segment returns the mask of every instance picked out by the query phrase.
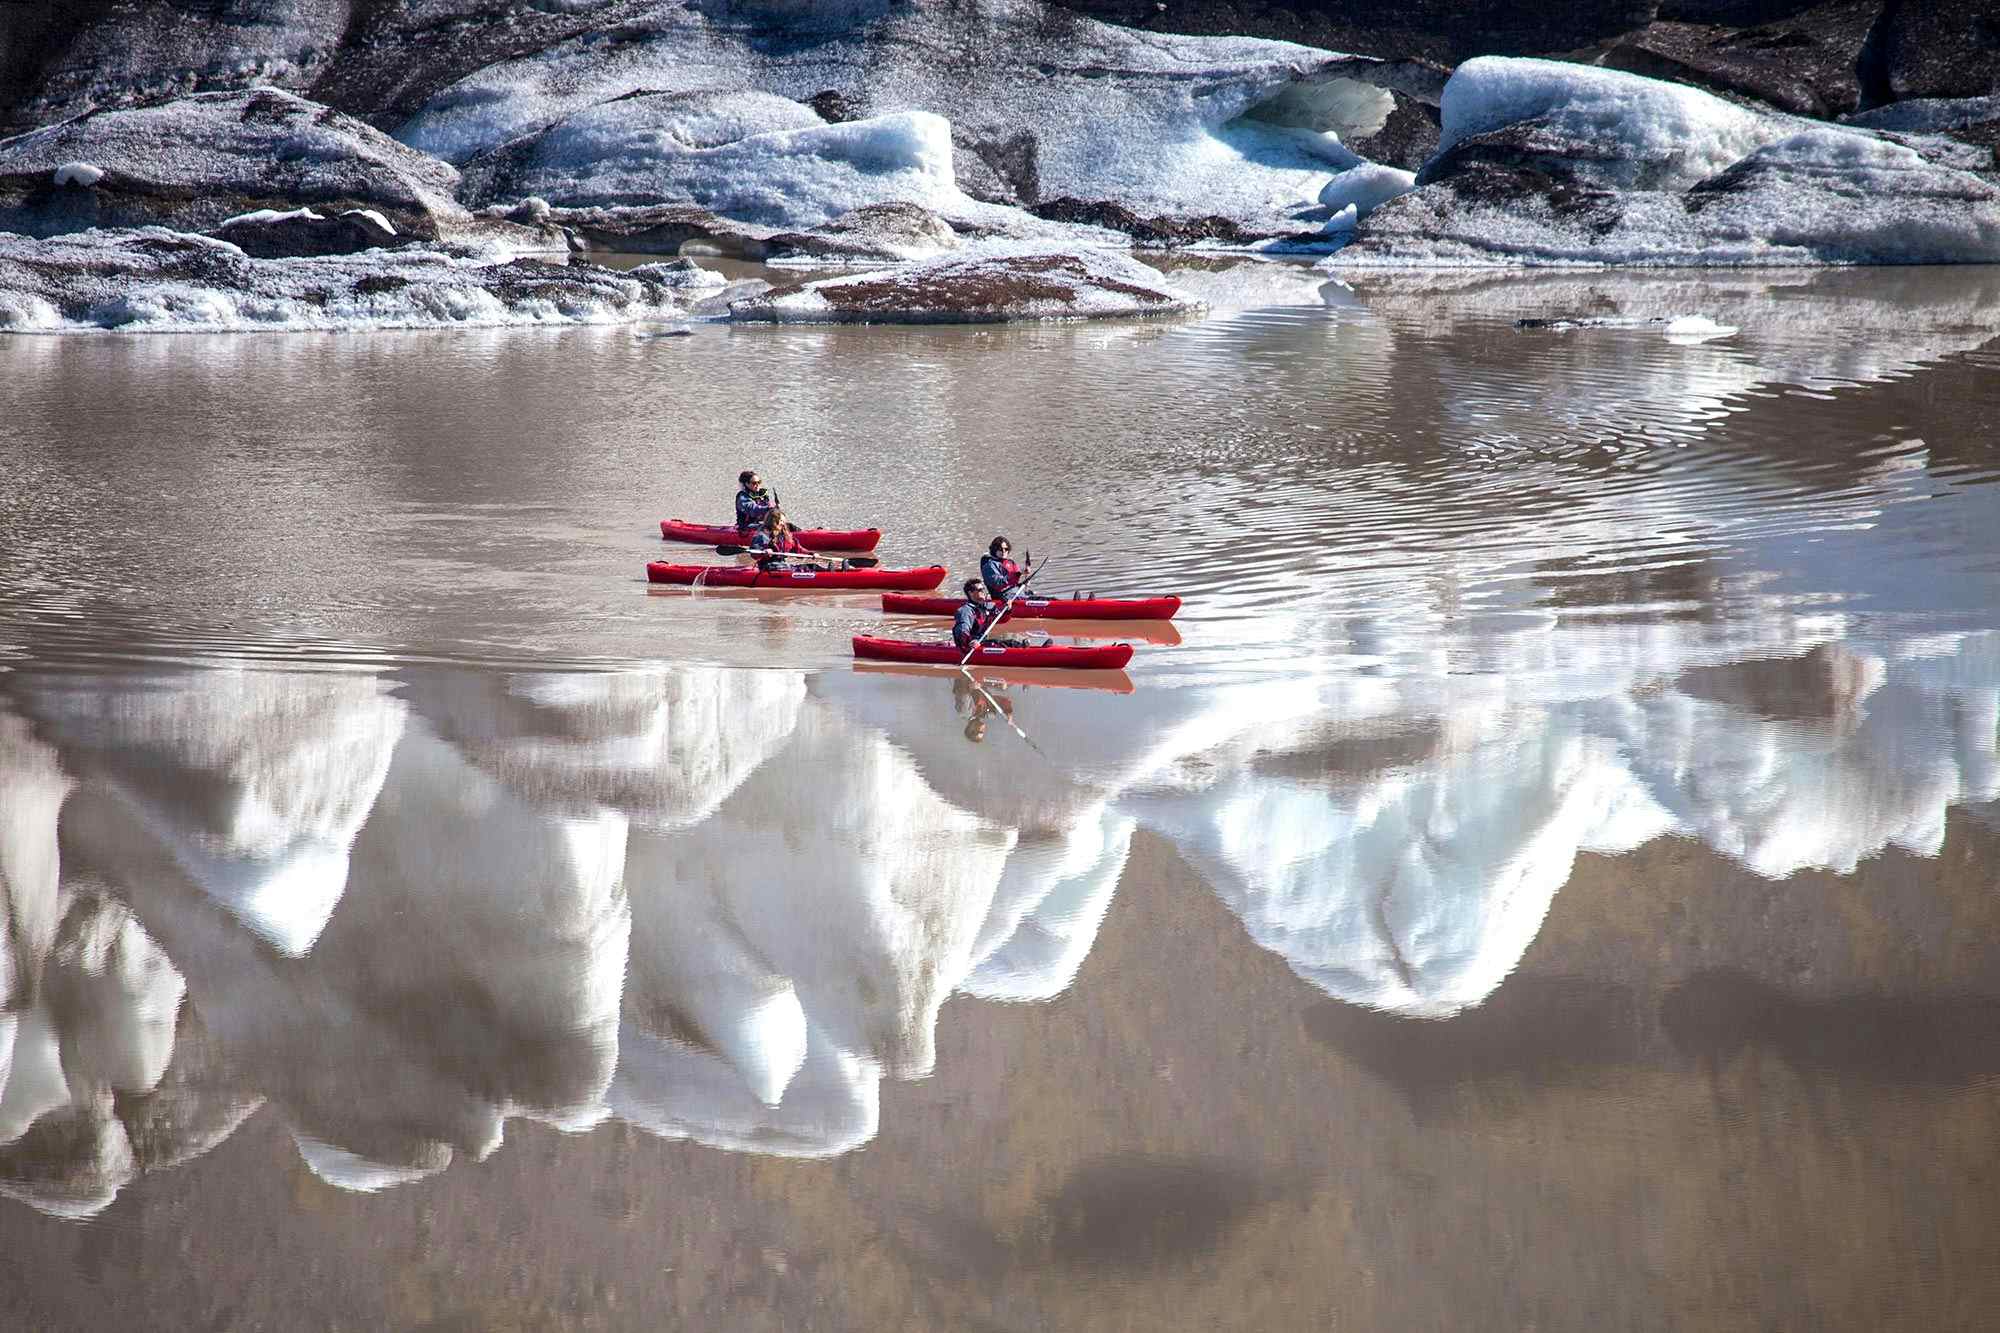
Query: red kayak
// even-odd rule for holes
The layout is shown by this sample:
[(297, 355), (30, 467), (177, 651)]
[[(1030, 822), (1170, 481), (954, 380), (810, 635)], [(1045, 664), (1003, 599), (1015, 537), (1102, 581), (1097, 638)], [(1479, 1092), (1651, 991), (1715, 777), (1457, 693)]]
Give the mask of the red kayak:
[[(692, 523), (670, 518), (659, 523), (664, 540), (706, 545), (746, 544), (751, 534), (732, 525), (713, 525)], [(874, 550), (882, 535), (879, 529), (857, 530), (795, 530), (794, 535), (807, 550), (865, 552)]]
[(763, 570), (751, 565), (684, 565), (661, 562), (648, 562), (647, 575), (649, 582), (727, 588), (861, 590), (897, 589), (922, 591), (936, 588), (948, 573), (944, 565), (902, 570), (878, 568), (838, 570)]
[[(1010, 605), (1003, 619), (1072, 619), (1158, 621), (1171, 620), (1181, 606), (1181, 599), (1176, 596), (1136, 598), (1042, 598), (1022, 596)], [(886, 594), (882, 597), (882, 610), (889, 613), (930, 616), (953, 616), (963, 599)]]
[[(1134, 652), (1130, 644), (1117, 644), (1086, 646), (1055, 645), (1031, 647), (1001, 647), (982, 644), (971, 660), (973, 665), (1108, 670), (1124, 668)], [(957, 666), (964, 654), (949, 642), (899, 640), (868, 636), (855, 636), (851, 643), (856, 657), (871, 660)]]

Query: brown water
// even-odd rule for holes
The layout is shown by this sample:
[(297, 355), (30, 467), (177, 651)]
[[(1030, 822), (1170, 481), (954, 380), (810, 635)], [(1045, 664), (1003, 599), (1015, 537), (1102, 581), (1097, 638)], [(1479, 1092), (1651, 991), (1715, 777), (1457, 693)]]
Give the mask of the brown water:
[[(1353, 291), (1276, 266), (1184, 280), (1251, 294), (1201, 323), (986, 330), (768, 330), (0, 339), (0, 1254), (0, 1324), (32, 1328), (1983, 1327), (1994, 1305), (1992, 1165), (2000, 1151), (2000, 489), (2000, 274), (1980, 270), (1712, 276), (1385, 277)], [(755, 597), (648, 587), (645, 560), (718, 558), (657, 541), (659, 517), (721, 518), (741, 466), (758, 466), (804, 520), (885, 527), (884, 559), (964, 572), (993, 531), (1053, 558), (1049, 585), (1188, 596), (1184, 615), (1116, 677), (984, 679), (856, 669), (846, 638), (884, 625), (871, 596)], [(1704, 342), (1649, 321), (1683, 314), (1737, 329)], [(1612, 317), (1611, 327), (1516, 328), (1556, 315)]]

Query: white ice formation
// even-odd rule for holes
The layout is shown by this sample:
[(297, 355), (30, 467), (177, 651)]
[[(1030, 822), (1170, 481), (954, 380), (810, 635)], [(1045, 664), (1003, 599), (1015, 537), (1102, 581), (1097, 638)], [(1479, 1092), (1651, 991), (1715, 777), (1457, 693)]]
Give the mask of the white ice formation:
[[(640, 93), (765, 93), (801, 102), (836, 89), (877, 144), (907, 154), (905, 130), (890, 130), (904, 113), (928, 113), (949, 121), (961, 143), (960, 179), (982, 179), (986, 194), (1029, 202), (1065, 197), (1117, 201), (1143, 214), (1215, 214), (1283, 231), (1292, 212), (1311, 205), (1328, 177), (1359, 162), (1338, 136), (1378, 129), (1392, 105), (1388, 91), (1370, 85), (1375, 63), (1279, 42), (1140, 33), (1084, 19), (1026, 0), (983, 0), (971, 6), (922, 0), (910, 5), (833, 5), (791, 16), (795, 40), (777, 45), (760, 39), (758, 15), (657, 3), (626, 21), (616, 44), (582, 37), (471, 73), (430, 99), (397, 133), (404, 142), (462, 164), (582, 115), (593, 133), (610, 133), (620, 146), (639, 142), (658, 113)], [(798, 169), (790, 154), (766, 152), (771, 187)], [(771, 132), (821, 136), (823, 130), (785, 129)], [(977, 60), (952, 59), (950, 52), (972, 50)]]
[(1458, 67), (1444, 89), (1440, 148), (1419, 176), (1419, 188), (1376, 211), (1334, 262), (1340, 266), (1559, 263), (1707, 265), (1857, 263), (1971, 263), (2000, 261), (2000, 186), (1992, 178), (1990, 153), (1940, 138), (1905, 138), (1747, 109), (1695, 89), (1616, 71), (1551, 61), (1481, 56)]

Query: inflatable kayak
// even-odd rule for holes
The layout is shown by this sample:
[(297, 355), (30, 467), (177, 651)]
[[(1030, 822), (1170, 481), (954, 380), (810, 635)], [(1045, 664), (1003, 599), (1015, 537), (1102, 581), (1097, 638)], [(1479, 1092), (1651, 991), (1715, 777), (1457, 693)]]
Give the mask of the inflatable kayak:
[[(982, 644), (972, 659), (972, 665), (1107, 670), (1122, 669), (1130, 660), (1134, 649), (1127, 643), (1087, 646), (1054, 645), (1033, 647), (1001, 647)], [(899, 640), (868, 636), (855, 636), (851, 643), (856, 657), (869, 660), (957, 666), (964, 654), (949, 642)]]
[[(1046, 598), (1022, 596), (1010, 605), (1002, 619), (1171, 620), (1181, 606), (1181, 599), (1176, 596), (1137, 598)], [(953, 616), (962, 603), (960, 598), (884, 594), (881, 608), (888, 613), (929, 616)]]
[[(663, 540), (705, 545), (746, 544), (750, 534), (730, 525), (697, 524), (675, 519), (660, 521)], [(882, 535), (878, 528), (856, 530), (822, 530), (800, 529), (793, 534), (808, 550), (865, 552), (874, 550)]]
[(878, 568), (838, 570), (762, 570), (753, 565), (686, 565), (650, 561), (646, 568), (649, 582), (725, 588), (864, 590), (896, 589), (922, 591), (936, 588), (948, 573), (944, 565), (902, 570)]

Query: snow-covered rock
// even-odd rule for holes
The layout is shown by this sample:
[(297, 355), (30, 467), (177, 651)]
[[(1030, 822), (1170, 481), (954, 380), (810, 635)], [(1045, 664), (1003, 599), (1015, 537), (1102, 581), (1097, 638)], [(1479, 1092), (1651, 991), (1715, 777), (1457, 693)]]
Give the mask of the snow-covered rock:
[[(458, 205), (458, 171), (354, 119), (286, 92), (264, 89), (247, 92), (198, 94), (155, 105), (91, 113), (0, 141), (0, 228), (45, 236), (95, 227), (163, 225), (190, 231), (207, 231), (238, 215), (311, 207), (327, 215), (361, 208), (375, 212), (403, 234), (429, 240), (499, 239), (521, 250), (551, 248), (551, 237), (475, 218)], [(87, 165), (99, 175), (85, 182), (75, 169)]]
[(1618, 72), (1545, 61), (1482, 57), (1458, 68), (1444, 92), (1441, 149), (1418, 176), (1418, 189), (1379, 208), (1361, 223), (1355, 241), (1333, 260), (1336, 265), (1553, 263), (1740, 264), (1989, 262), (2000, 260), (2000, 184), (1981, 172), (1992, 163), (1977, 149), (1938, 139), (1890, 140), (1869, 132), (1748, 110), (1695, 90)]
[(805, 323), (969, 323), (1185, 314), (1200, 309), (1196, 301), (1172, 288), (1157, 271), (1122, 254), (1094, 252), (1043, 253), (932, 260), (901, 269), (823, 280), (779, 288), (731, 304), (731, 318), (744, 322)]
[[(614, 100), (647, 90), (674, 93), (753, 90), (804, 102), (831, 94), (856, 122), (926, 112), (950, 122), (964, 156), (978, 161), (962, 178), (990, 198), (996, 181), (1024, 204), (1059, 198), (1118, 201), (1145, 215), (1219, 214), (1270, 231), (1287, 230), (1291, 212), (1311, 205), (1328, 177), (1358, 162), (1339, 136), (1379, 130), (1393, 106), (1379, 63), (1278, 42), (1138, 33), (1070, 16), (1031, 0), (790, 7), (779, 17), (767, 7), (695, 7), (659, 0), (622, 22), (614, 42), (582, 37), (481, 69), (428, 100), (397, 133), (405, 142), (460, 164), (581, 114), (622, 118)], [(735, 154), (745, 171), (798, 167), (788, 154), (759, 164)], [(866, 138), (884, 147), (881, 131), (867, 130)]]
[(259, 259), (230, 243), (154, 227), (63, 235), (40, 240), (0, 232), (0, 331), (74, 332), (109, 329), (131, 332), (330, 330), (464, 326), (617, 323), (664, 318), (682, 313), (675, 288), (654, 275), (624, 275), (586, 264), (563, 265), (532, 259), (486, 263), (423, 247), (306, 259)]

